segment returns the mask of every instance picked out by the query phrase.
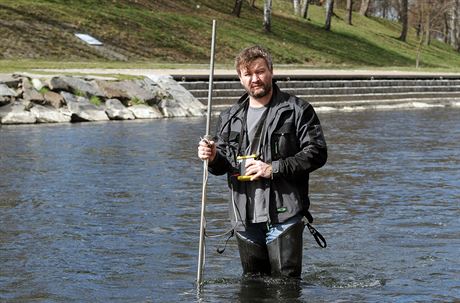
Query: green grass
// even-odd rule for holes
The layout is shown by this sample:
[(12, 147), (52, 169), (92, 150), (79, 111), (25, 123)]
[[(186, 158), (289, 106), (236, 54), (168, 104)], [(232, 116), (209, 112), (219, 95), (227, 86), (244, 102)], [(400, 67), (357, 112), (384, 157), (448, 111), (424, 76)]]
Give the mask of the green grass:
[[(332, 25), (332, 32), (323, 30), (325, 12), (322, 7), (310, 6), (310, 21), (292, 15), (292, 5), (290, 0), (274, 0), (272, 33), (265, 33), (262, 28), (262, 1), (257, 1), (258, 8), (250, 8), (245, 1), (240, 19), (231, 15), (233, 1), (223, 0), (139, 0), (135, 2), (126, 0), (2, 0), (0, 7), (0, 18), (6, 26), (0, 27), (0, 72), (28, 71), (45, 68), (183, 68), (208, 65), (209, 59), (212, 18), (217, 20), (216, 65), (222, 67), (231, 67), (234, 56), (242, 48), (256, 43), (265, 45), (273, 53), (275, 64), (309, 68), (364, 68), (410, 70), (415, 69), (417, 42), (414, 31), (410, 31), (408, 42), (399, 42), (400, 27), (399, 23), (377, 18), (367, 18), (354, 13), (352, 26), (346, 24), (346, 11), (337, 10)], [(421, 69), (428, 70), (460, 71), (460, 53), (456, 52), (449, 46), (434, 40), (432, 44), (423, 48), (421, 58)], [(84, 44), (74, 37), (75, 32), (88, 33), (102, 41), (109, 52), (104, 52)], [(109, 53), (115, 52), (127, 59), (122, 61)]]
[(101, 99), (97, 96), (91, 96), (91, 98), (89, 100), (90, 103), (96, 106), (100, 106), (102, 103)]

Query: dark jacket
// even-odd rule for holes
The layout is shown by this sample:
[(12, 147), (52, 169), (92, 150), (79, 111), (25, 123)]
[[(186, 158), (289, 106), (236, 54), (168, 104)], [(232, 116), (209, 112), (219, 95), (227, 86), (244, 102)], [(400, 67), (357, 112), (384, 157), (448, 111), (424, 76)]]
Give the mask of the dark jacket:
[[(269, 202), (266, 207), (266, 222), (281, 223), (300, 213), (305, 215), (309, 207), (308, 189), (309, 173), (319, 168), (325, 164), (327, 159), (327, 148), (319, 120), (312, 106), (307, 102), (281, 91), (274, 82), (272, 99), (269, 105), (269, 111), (266, 118), (266, 132), (261, 138), (262, 145), (260, 159), (267, 163), (271, 163), (273, 170), (273, 179), (263, 179), (265, 200)], [(236, 157), (245, 150), (244, 141), (239, 138), (245, 133), (244, 122), (248, 105), (248, 97), (246, 93), (240, 99), (238, 103), (221, 113), (217, 125), (216, 138), (217, 154), (215, 159), (209, 163), (209, 171), (215, 175), (221, 175), (227, 173), (229, 186), (232, 192), (229, 210), (231, 220), (244, 226), (246, 222), (246, 196), (242, 182), (237, 180), (234, 176), (238, 171)]]

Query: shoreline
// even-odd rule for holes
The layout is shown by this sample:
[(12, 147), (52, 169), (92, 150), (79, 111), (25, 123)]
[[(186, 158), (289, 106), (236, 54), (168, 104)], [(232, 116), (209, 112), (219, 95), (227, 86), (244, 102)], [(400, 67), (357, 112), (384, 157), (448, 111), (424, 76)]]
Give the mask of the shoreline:
[[(281, 67), (274, 66), (274, 78), (289, 78), (312, 79), (387, 79), (424, 79), (431, 78), (460, 79), (460, 72), (428, 72), (388, 70), (356, 69), (308, 69)], [(34, 69), (38, 74), (43, 73), (50, 74), (74, 73), (79, 75), (84, 74), (95, 76), (121, 74), (119, 75), (148, 76), (154, 75), (161, 76), (170, 76), (176, 79), (189, 78), (205, 80), (209, 78), (210, 70), (205, 68), (189, 68), (167, 69), (115, 69), (93, 68), (86, 68), (84, 69)], [(219, 79), (227, 79), (232, 78), (237, 79), (237, 72), (233, 69), (226, 69), (218, 68), (214, 70), (214, 78)]]
[[(37, 102), (33, 100), (40, 93), (25, 82), (16, 88), (17, 92), (7, 92), (7, 96), (3, 98), (0, 114), (1, 124), (24, 124), (66, 122), (89, 122), (108, 119), (113, 120), (121, 119), (125, 120), (205, 115), (204, 108), (207, 102), (209, 71), (205, 69), (38, 69), (31, 73), (0, 74), (0, 82), (11, 86), (11, 82), (24, 77), (39, 81), (44, 78), (80, 78), (82, 83), (89, 80), (102, 82), (107, 81), (114, 83), (105, 94), (90, 89), (85, 100), (74, 100), (68, 97), (58, 106), (43, 108), (43, 100)], [(288, 92), (310, 102), (319, 112), (408, 109), (416, 109), (440, 107), (460, 108), (460, 73), (413, 72), (362, 70), (332, 70), (278, 69), (274, 68), (275, 78)], [(242, 89), (235, 71), (228, 69), (218, 69), (214, 71), (213, 108), (213, 115), (217, 115), (221, 110), (234, 102), (236, 94), (240, 94)], [(117, 80), (117, 75), (128, 75), (150, 79), (152, 87), (162, 83), (165, 91), (161, 94), (177, 101), (168, 105), (157, 98), (150, 106), (137, 105), (133, 106), (126, 104), (129, 99), (134, 100), (142, 89), (141, 99), (150, 100), (152, 96), (144, 89), (145, 83), (135, 87), (131, 86), (118, 99), (123, 98), (125, 104), (119, 104), (118, 100), (112, 100), (114, 92), (123, 87), (122, 82), (137, 80)], [(102, 108), (88, 104), (91, 95), (100, 97), (104, 100), (118, 102)], [(19, 105), (14, 100), (21, 101), (23, 88), (27, 87), (29, 101)], [(79, 84), (85, 87), (91, 83), (74, 84), (70, 92), (80, 91)], [(71, 84), (67, 84), (56, 91), (62, 95), (62, 91)], [(121, 87), (117, 87), (117, 83), (121, 83)], [(151, 93), (158, 94), (155, 89)], [(93, 114), (86, 113), (91, 110)], [(105, 110), (105, 114), (100, 113)]]

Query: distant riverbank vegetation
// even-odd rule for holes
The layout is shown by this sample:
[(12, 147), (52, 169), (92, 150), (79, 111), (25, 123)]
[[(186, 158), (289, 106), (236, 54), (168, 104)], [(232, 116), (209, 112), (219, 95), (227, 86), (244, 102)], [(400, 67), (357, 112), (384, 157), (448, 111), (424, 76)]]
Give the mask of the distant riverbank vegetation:
[[(460, 71), (459, 35), (460, 31), (459, 10), (459, 0), (334, 0), (249, 0), (67, 0), (2, 0), (0, 7), (0, 72), (9, 72), (39, 68), (164, 68), (205, 66), (209, 61), (212, 18), (217, 20), (216, 65), (230, 67), (235, 54), (242, 48), (255, 43), (265, 45), (274, 54), (275, 64), (311, 68), (365, 68), (411, 70), (417, 66), (422, 69)], [(75, 33), (88, 34), (100, 41), (103, 45), (91, 45), (79, 39)]]

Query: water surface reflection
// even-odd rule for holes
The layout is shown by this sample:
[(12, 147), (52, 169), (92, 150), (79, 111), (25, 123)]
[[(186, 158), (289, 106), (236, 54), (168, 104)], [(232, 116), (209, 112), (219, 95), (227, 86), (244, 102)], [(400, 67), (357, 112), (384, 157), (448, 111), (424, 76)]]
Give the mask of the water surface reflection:
[[(208, 239), (206, 250), (205, 285), (202, 292), (196, 293), (195, 287), (202, 174), (202, 163), (196, 159), (196, 144), (204, 129), (204, 119), (184, 119), (55, 125), (5, 126), (0, 127), (0, 259), (0, 301), (11, 302), (322, 302), (355, 301), (375, 302), (452, 301), (460, 298), (460, 262), (457, 255), (460, 250), (460, 126), (458, 122), (459, 109), (437, 109), (320, 113), (330, 150), (329, 164), (311, 176), (312, 210), (316, 218), (316, 226), (328, 239), (328, 249), (320, 249), (306, 232), (302, 281), (296, 282), (242, 277), (235, 240), (230, 241), (225, 254), (219, 255), (215, 251), (225, 238)], [(227, 218), (225, 178), (210, 177), (208, 189), (207, 221), (209, 233), (223, 233), (230, 227)]]

